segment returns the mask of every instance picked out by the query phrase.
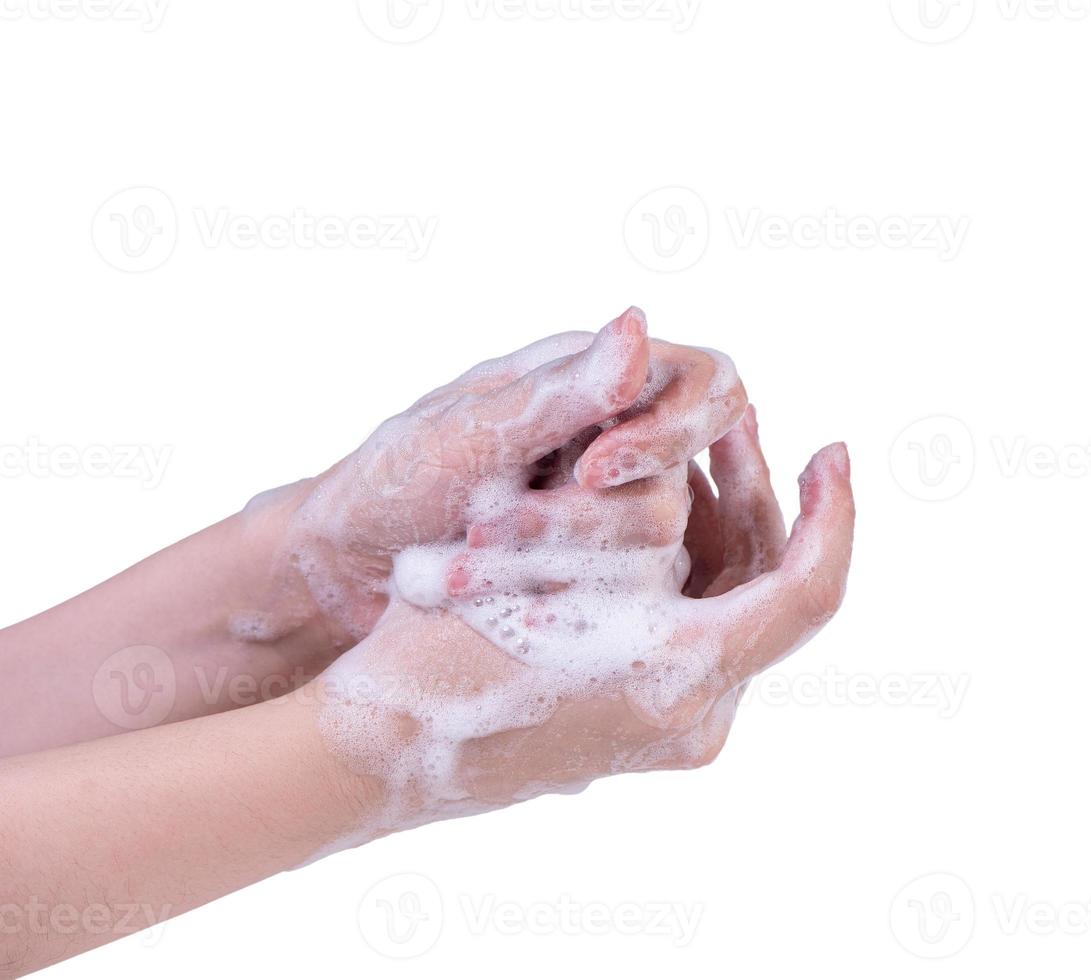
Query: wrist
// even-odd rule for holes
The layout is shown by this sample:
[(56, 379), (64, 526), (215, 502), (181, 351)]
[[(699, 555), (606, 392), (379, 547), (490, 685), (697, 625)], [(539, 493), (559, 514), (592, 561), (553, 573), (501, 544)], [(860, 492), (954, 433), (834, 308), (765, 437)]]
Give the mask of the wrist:
[(322, 856), (365, 843), (378, 835), (370, 832), (387, 799), (387, 786), (378, 775), (362, 772), (339, 752), (324, 713), (329, 692), (322, 677), (282, 697), (259, 706), (264, 714), (255, 720), (257, 729), (288, 744), (293, 757), (287, 773), (293, 778), (289, 801), (304, 801), (314, 815), (312, 832), (308, 835), (313, 848), (305, 863)]

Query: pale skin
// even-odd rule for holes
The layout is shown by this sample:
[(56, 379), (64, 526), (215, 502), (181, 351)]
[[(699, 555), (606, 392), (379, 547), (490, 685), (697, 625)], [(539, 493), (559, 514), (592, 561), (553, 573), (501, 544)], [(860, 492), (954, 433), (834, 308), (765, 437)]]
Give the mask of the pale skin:
[[(717, 653), (699, 684), (654, 712), (619, 689), (563, 703), (543, 723), (467, 741), (457, 771), (469, 797), (487, 808), (619, 771), (703, 766), (719, 753), (746, 679), (803, 644), (839, 607), (848, 567), (854, 518), (845, 447), (834, 445), (815, 455), (801, 479), (801, 515), (788, 539), (741, 384), (704, 352), (648, 340), (640, 311), (628, 311), (596, 336), (572, 335), (482, 367), (427, 397), (328, 472), (253, 501), (245, 511), (174, 546), (56, 609), (0, 632), (0, 756), (0, 975), (21, 975), (305, 862), (389, 813), (390, 794), (381, 777), (328, 743), (319, 720), (328, 698), (323, 669), (348, 650), (385, 674), (450, 698), (477, 691), (529, 669), (450, 614), (397, 602), (383, 615), (392, 558), (412, 544), (465, 541), (467, 556), (495, 537), (495, 529), (466, 520), (460, 504), (479, 481), (522, 467), (538, 479), (520, 534), (531, 538), (563, 514), (581, 514), (568, 531), (621, 547), (647, 527), (650, 544), (685, 543), (693, 560), (682, 626), (655, 657), (688, 657), (694, 635), (714, 636)], [(176, 689), (169, 712), (143, 731), (117, 725), (91, 694), (95, 674), (110, 652), (145, 643), (168, 652)], [(223, 684), (212, 697), (207, 679), (225, 673), (255, 681), (253, 698), (295, 690), (239, 709), (238, 689)], [(451, 568), (451, 594), (473, 588), (472, 562)], [(710, 445), (714, 490), (689, 459)], [(374, 733), (389, 745), (414, 738), (411, 727)], [(544, 390), (564, 399), (564, 412), (534, 397)], [(555, 449), (549, 473), (532, 467)], [(598, 424), (619, 416), (625, 421), (598, 434)], [(409, 813), (406, 827), (431, 817)]]

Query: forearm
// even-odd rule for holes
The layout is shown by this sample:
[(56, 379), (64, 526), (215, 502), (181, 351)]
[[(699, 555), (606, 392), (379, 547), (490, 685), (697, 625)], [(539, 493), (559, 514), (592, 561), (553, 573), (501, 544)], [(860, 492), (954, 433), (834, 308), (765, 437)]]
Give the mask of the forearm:
[(279, 498), (245, 510), (158, 553), (96, 587), (44, 613), (0, 632), (0, 756), (33, 751), (203, 715), (281, 695), (321, 669), (352, 640), (331, 627), (279, 552), (287, 512), (294, 500), (290, 490)]
[(17, 976), (162, 921), (280, 871), (300, 865), (350, 833), (370, 803), (368, 782), (347, 775), (326, 751), (315, 718), (317, 703), (298, 694), (243, 710), (0, 761), (0, 976)]

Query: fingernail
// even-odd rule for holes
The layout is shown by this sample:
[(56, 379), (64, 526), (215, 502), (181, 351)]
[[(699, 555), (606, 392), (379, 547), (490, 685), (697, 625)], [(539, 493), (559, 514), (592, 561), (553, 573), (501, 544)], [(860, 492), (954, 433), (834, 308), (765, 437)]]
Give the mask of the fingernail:
[(449, 573), (447, 581), (448, 594), (453, 597), (460, 595), (470, 583), (471, 577), (468, 571), (461, 566), (455, 566)]
[(647, 317), (643, 310), (639, 307), (634, 305), (630, 307), (622, 317), (623, 320), (631, 318), (635, 320), (642, 332), (646, 333), (647, 329)]
[(851, 475), (851, 465), (846, 444), (843, 442), (834, 443), (830, 448), (830, 456), (831, 462), (834, 468), (842, 478), (849, 480)]
[(587, 462), (586, 458), (582, 458), (576, 463), (575, 474), (576, 478), (581, 487), (588, 489), (598, 488), (604, 484), (602, 482), (606, 475), (606, 459), (598, 459)]
[(579, 483), (585, 487), (610, 488), (659, 474), (663, 469), (663, 465), (655, 458), (628, 448), (594, 461), (578, 474)]

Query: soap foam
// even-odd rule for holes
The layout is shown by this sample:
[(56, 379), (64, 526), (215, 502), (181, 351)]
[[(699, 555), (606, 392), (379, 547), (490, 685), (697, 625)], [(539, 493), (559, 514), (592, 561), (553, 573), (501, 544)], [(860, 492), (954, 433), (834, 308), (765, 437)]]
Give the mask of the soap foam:
[[(364, 625), (354, 615), (351, 547), (363, 528), (380, 526), (390, 541), (389, 603), (370, 638), (340, 657), (322, 676), (328, 692), (321, 720), (326, 735), (351, 767), (382, 782), (384, 805), (348, 845), (433, 820), (479, 812), (547, 792), (576, 792), (588, 783), (587, 774), (525, 779), (499, 795), (481, 790), (468, 758), (475, 739), (539, 727), (565, 705), (600, 698), (625, 701), (648, 732), (639, 745), (611, 741), (605, 774), (687, 762), (707, 755), (734, 709), (734, 697), (714, 699), (704, 692), (725, 689), (720, 643), (692, 627), (691, 601), (680, 594), (690, 570), (682, 542), (690, 505), (685, 464), (666, 471), (651, 452), (628, 451), (621, 481), (656, 472), (657, 477), (606, 491), (580, 490), (572, 469), (592, 438), (643, 415), (650, 442), (707, 439), (739, 416), (741, 387), (731, 359), (714, 351), (700, 373), (706, 387), (683, 419), (670, 414), (660, 396), (683, 377), (684, 367), (653, 359), (637, 401), (627, 408), (611, 403), (621, 361), (639, 339), (623, 334), (566, 333), (545, 339), (505, 357), (483, 363), (383, 425), (301, 511), (296, 559), (320, 606), (363, 636)], [(412, 648), (423, 614), (439, 649), (466, 645), (466, 627), (506, 655), (503, 668), (481, 680), (435, 668), (435, 676), (411, 679), (405, 667), (422, 654)], [(463, 453), (444, 478), (421, 494), (419, 483), (406, 482), (434, 448), (422, 433), (441, 432), (440, 451)], [(544, 490), (532, 490), (533, 467), (592, 416), (599, 421), (555, 454)], [(486, 417), (491, 403), (477, 398), (511, 385), (502, 415)], [(563, 360), (594, 342), (601, 344), (572, 371), (561, 371)], [(676, 709), (688, 699), (695, 702), (688, 727), (679, 732)], [(534, 370), (534, 383), (520, 382)], [(487, 531), (485, 544), (472, 538)]]
[[(708, 733), (696, 732), (680, 740), (668, 721), (677, 703), (709, 683), (718, 670), (719, 648), (700, 637), (688, 639), (684, 659), (669, 653), (669, 644), (684, 625), (687, 600), (680, 594), (690, 568), (682, 541), (689, 505), (684, 468), (678, 467), (662, 479), (673, 505), (668, 526), (641, 530), (663, 543), (614, 547), (612, 543), (642, 511), (621, 491), (580, 491), (598, 524), (578, 534), (559, 511), (539, 538), (515, 541), (515, 523), (530, 493), (514, 483), (505, 492), (493, 481), (471, 496), (467, 512), (501, 530), (501, 542), (468, 550), (465, 542), (410, 547), (394, 557), (391, 605), (374, 637), (377, 644), (397, 643), (398, 617), (413, 608), (457, 628), (462, 623), (509, 656), (513, 669), (479, 689), (441, 681), (434, 684), (407, 683), (401, 676), (384, 683), (383, 669), (363, 644), (341, 658), (326, 674), (339, 691), (326, 707), (323, 722), (326, 732), (355, 767), (383, 781), (386, 807), (360, 834), (367, 839), (422, 822), (473, 813), (547, 792), (577, 792), (588, 780), (526, 781), (502, 799), (483, 798), (468, 784), (462, 758), (465, 745), (478, 738), (540, 726), (563, 704), (597, 697), (626, 698), (637, 718), (664, 731), (638, 747), (618, 747), (609, 767), (612, 772), (651, 768), (665, 760), (707, 751)], [(453, 568), (471, 570), (465, 588), (452, 595), (449, 586)]]

